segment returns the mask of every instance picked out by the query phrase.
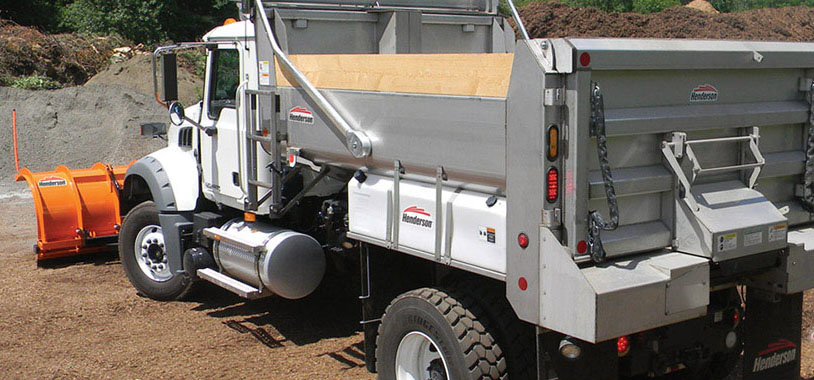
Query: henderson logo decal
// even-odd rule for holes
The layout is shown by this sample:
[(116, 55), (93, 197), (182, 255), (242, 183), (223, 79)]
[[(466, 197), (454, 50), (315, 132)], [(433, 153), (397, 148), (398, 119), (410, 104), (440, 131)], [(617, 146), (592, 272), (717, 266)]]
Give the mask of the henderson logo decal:
[(298, 122), (306, 124), (314, 124), (314, 118), (311, 112), (306, 109), (307, 108), (297, 106), (293, 108), (289, 111), (289, 120), (291, 121)]
[(51, 176), (43, 178), (38, 181), (38, 187), (42, 188), (47, 187), (51, 187), (68, 185), (66, 179), (56, 176)]
[(403, 211), (402, 222), (422, 227), (428, 228), (432, 228), (433, 221), (430, 219), (431, 214), (427, 212), (423, 209), (416, 206), (412, 206), (407, 208)]
[(766, 349), (758, 353), (758, 354), (754, 361), (752, 372), (755, 373), (774, 368), (790, 363), (796, 360), (797, 352), (797, 346), (791, 341), (784, 339), (779, 339), (777, 342), (769, 344)]
[(714, 102), (718, 100), (718, 91), (714, 86), (707, 84), (703, 84), (705, 85), (700, 85), (693, 89), (691, 93), (690, 100), (692, 102)]

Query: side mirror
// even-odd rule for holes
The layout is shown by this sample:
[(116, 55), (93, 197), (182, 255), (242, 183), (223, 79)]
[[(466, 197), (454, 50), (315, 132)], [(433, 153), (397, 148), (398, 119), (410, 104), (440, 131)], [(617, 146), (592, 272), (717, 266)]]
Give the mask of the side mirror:
[(169, 108), (170, 120), (174, 125), (179, 126), (185, 121), (185, 114), (184, 107), (178, 102), (173, 102)]
[(167, 103), (178, 100), (177, 60), (177, 56), (173, 53), (160, 55), (161, 63), (161, 74), (162, 78), (161, 101)]

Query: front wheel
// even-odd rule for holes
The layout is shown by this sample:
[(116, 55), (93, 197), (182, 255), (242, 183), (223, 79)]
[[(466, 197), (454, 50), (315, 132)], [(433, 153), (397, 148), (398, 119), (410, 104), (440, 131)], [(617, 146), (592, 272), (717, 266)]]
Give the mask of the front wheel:
[(148, 297), (157, 300), (174, 300), (182, 298), (188, 291), (191, 285), (191, 280), (185, 275), (172, 273), (169, 268), (167, 247), (165, 245), (164, 234), (159, 222), (158, 210), (152, 201), (146, 201), (136, 206), (128, 213), (123, 221), (119, 237), (119, 256), (125, 272), (130, 282), (139, 292)]
[(502, 350), (488, 328), (489, 323), (484, 312), (472, 302), (466, 302), (466, 297), (460, 297), (438, 289), (422, 288), (402, 294), (394, 300), (386, 310), (379, 328), (376, 351), (378, 375), (380, 380), (457, 380), (504, 379), (507, 375), (506, 361)]

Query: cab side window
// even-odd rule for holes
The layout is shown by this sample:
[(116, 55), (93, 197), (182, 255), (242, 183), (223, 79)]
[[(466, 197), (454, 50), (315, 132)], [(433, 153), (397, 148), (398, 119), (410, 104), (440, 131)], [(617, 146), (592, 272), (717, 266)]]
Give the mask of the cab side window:
[(213, 55), (210, 82), (210, 89), (208, 103), (209, 117), (217, 120), (223, 108), (235, 108), (235, 103), (236, 91), (239, 84), (239, 56), (236, 49), (220, 49), (212, 52)]

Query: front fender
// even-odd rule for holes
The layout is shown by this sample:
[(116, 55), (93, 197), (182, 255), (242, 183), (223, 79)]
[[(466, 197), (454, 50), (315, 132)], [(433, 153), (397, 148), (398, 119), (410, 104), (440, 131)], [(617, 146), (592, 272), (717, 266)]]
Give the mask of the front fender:
[(194, 211), (198, 200), (199, 193), (199, 179), (197, 162), (191, 152), (182, 150), (176, 147), (167, 147), (148, 155), (132, 164), (125, 175), (125, 183), (132, 181), (134, 176), (140, 177), (148, 186), (154, 202), (160, 212), (173, 212)]

